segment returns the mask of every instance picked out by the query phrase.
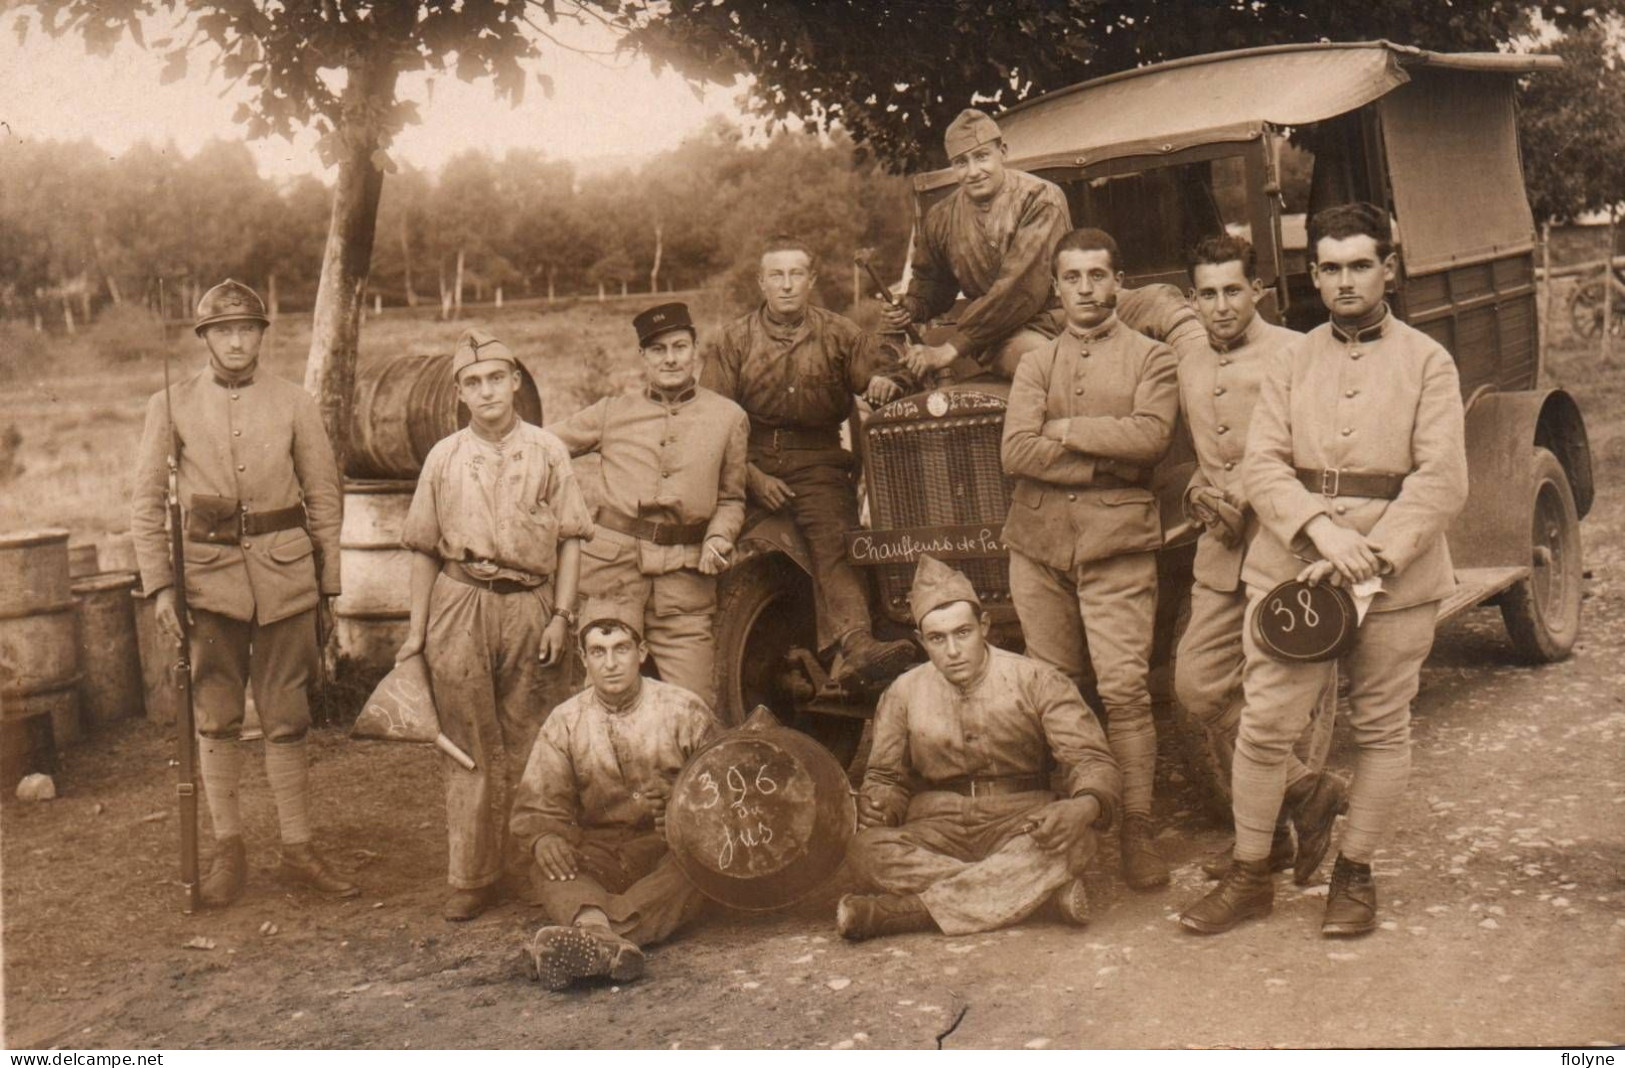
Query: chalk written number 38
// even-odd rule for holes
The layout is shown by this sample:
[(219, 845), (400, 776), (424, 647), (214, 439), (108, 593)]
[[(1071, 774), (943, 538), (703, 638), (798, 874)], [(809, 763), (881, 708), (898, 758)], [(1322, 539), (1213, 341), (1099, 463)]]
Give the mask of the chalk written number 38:
[[(1300, 616), (1280, 597), (1274, 597), (1268, 606), (1272, 614), (1272, 621), (1282, 633), (1288, 633), (1296, 629)], [(1302, 588), (1297, 591), (1295, 599), (1301, 611), (1302, 621), (1306, 627), (1312, 629), (1320, 625), (1321, 617), (1313, 606), (1313, 599), (1309, 589)]]

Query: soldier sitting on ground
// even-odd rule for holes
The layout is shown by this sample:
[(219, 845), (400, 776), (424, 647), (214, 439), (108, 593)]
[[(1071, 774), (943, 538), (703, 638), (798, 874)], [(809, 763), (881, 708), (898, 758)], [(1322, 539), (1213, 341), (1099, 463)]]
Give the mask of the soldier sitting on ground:
[[(929, 661), (900, 676), (883, 695), (875, 718), (873, 747), (857, 805), (860, 830), (849, 846), (848, 861), (860, 880), (881, 894), (846, 894), (837, 906), (837, 930), (850, 940), (914, 931), (939, 930), (956, 936), (1014, 925), (1053, 898), (1065, 919), (1081, 925), (1089, 919), (1082, 873), (1097, 847), (1097, 833), (1109, 827), (1119, 807), (1120, 777), (1102, 729), (1071, 683), (1053, 668), (988, 644), (989, 618), (968, 578), (930, 556), (920, 557), (909, 604)], [(1061, 797), (1051, 788), (1050, 767), (1058, 765)]]
[(603, 977), (626, 982), (643, 974), (643, 946), (663, 940), (698, 915), (704, 902), (666, 848), (664, 818), (673, 779), (717, 726), (710, 712), (696, 696), (681, 687), (642, 677), (639, 669), (649, 653), (641, 634), (643, 605), (623, 595), (588, 599), (581, 613), (579, 645), (591, 686), (553, 710), (537, 737), (515, 799), (511, 829), (533, 859), (533, 891), (553, 924), (537, 931), (528, 944), (530, 973), (551, 989), (562, 989), (577, 979)]

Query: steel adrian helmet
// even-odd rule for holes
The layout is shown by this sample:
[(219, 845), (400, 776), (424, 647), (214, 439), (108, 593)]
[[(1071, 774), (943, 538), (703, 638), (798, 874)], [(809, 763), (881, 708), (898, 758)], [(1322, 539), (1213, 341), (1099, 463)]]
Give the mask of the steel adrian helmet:
[(204, 293), (197, 306), (194, 330), (200, 337), (205, 327), (216, 323), (240, 320), (254, 320), (268, 326), (270, 322), (263, 301), (251, 288), (234, 280), (227, 279)]

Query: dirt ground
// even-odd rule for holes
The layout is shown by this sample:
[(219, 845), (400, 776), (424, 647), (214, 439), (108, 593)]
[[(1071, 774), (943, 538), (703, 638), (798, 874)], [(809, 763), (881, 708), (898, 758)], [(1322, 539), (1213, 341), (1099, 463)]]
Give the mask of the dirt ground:
[(1625, 1043), (1625, 587), (1625, 372), (1572, 352), (1554, 363), (1553, 378), (1574, 388), (1588, 417), (1601, 492), (1584, 529), (1589, 585), (1582, 642), (1569, 662), (1535, 669), (1515, 664), (1495, 609), (1475, 609), (1442, 629), (1416, 708), (1414, 778), (1393, 838), (1377, 862), (1383, 929), (1360, 941), (1328, 942), (1317, 935), (1324, 883), (1301, 891), (1282, 878), (1274, 917), (1212, 939), (1185, 935), (1173, 920), (1205, 886), (1196, 864), (1225, 839), (1179, 780), (1158, 786), (1164, 848), (1178, 866), (1172, 888), (1140, 896), (1120, 887), (1110, 841), (1091, 879), (1096, 918), (1082, 931), (1046, 920), (972, 939), (918, 935), (847, 945), (833, 934), (833, 889), (788, 914), (720, 914), (651, 954), (648, 977), (633, 985), (548, 994), (522, 977), (515, 954), (521, 937), (541, 921), (531, 909), (508, 903), (467, 926), (441, 921), (445, 851), (439, 774), (431, 751), (317, 731), (314, 749), (320, 844), (366, 888), (362, 898), (334, 903), (275, 883), (275, 821), (257, 759), (244, 789), (252, 869), (249, 893), (232, 910), (183, 917), (176, 878), (177, 823), (166, 736), (144, 721), (120, 723), (64, 754), (57, 801), (0, 810), (5, 1042), (9, 1047), (936, 1047), (983, 1047), (1588, 1045)]

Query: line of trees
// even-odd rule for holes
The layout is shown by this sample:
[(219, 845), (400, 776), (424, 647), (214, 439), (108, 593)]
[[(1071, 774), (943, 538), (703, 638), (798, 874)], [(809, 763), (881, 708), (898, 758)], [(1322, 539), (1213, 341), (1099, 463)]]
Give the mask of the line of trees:
[[(403, 165), (383, 188), (367, 299), (392, 305), (431, 306), (455, 316), (463, 301), (622, 293), (720, 285), (749, 300), (756, 243), (770, 231), (795, 231), (826, 256), (822, 298), (838, 309), (852, 300), (850, 257), (860, 247), (879, 247), (893, 266), (900, 266), (911, 222), (905, 184), (870, 162), (859, 162), (847, 137), (783, 131), (754, 144), (734, 124), (715, 119), (697, 135), (635, 169), (589, 174), (535, 150), (514, 150), (499, 158), (477, 151), (456, 155), (434, 173)], [(87, 142), (12, 142), (0, 159), (0, 315), (70, 330), (107, 305), (155, 302), (160, 277), (166, 282), (168, 316), (184, 318), (200, 290), (228, 275), (250, 283), (282, 310), (308, 310), (314, 302), (331, 210), (331, 189), (312, 176), (277, 184), (259, 176), (251, 154), (238, 142), (211, 142), (191, 157), (143, 143), (114, 158)]]

